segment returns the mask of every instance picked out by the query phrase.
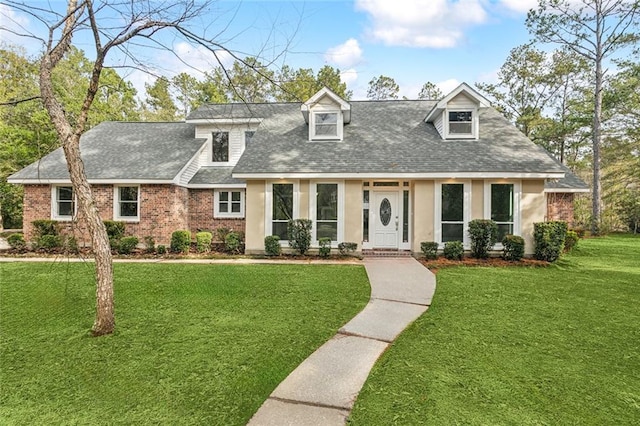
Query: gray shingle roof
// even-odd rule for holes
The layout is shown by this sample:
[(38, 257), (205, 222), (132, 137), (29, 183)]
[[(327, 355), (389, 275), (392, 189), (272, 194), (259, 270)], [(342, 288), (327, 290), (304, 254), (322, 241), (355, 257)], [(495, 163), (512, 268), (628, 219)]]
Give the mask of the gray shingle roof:
[(220, 167), (204, 166), (193, 176), (188, 185), (210, 185), (243, 184), (246, 182), (240, 179), (234, 179), (232, 176), (233, 167)]
[[(489, 108), (479, 111), (480, 135), (479, 140), (442, 140), (432, 123), (425, 123), (424, 118), (434, 105), (434, 101), (355, 101), (351, 103), (352, 122), (344, 127), (343, 141), (308, 142), (308, 127), (302, 118), (299, 104), (274, 104), (266, 106), (257, 106), (270, 114), (269, 120), (264, 120), (234, 169), (234, 173), (399, 173), (513, 172), (530, 173), (557, 173), (562, 171), (559, 165), (549, 157), (544, 149), (534, 144), (494, 109)], [(213, 107), (209, 112), (218, 110)]]
[(555, 180), (548, 180), (545, 184), (545, 189), (550, 190), (554, 190), (557, 192), (562, 192), (562, 190), (570, 190), (589, 191), (590, 189), (589, 185), (584, 182), (581, 178), (576, 175), (566, 166), (561, 164), (561, 167), (565, 173), (565, 177), (561, 179)]
[[(88, 179), (94, 180), (107, 179), (170, 180), (174, 178), (205, 143), (205, 139), (195, 139), (195, 125), (185, 123), (143, 123), (121, 122), (104, 122), (88, 131), (81, 138), (81, 151)], [(24, 180), (43, 179), (68, 179), (69, 177), (62, 149), (59, 148), (43, 158), (21, 170), (10, 177), (13, 182), (19, 183)]]

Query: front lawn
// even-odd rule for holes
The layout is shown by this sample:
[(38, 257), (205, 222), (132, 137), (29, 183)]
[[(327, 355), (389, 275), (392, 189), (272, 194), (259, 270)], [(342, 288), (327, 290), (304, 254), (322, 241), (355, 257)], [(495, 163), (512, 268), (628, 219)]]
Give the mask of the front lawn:
[(368, 300), (369, 286), (364, 268), (358, 266), (115, 264), (116, 334), (99, 338), (88, 337), (94, 312), (94, 288), (91, 265), (72, 263), (1, 263), (0, 268), (0, 417), (2, 424), (191, 424), (244, 425), (277, 385), (302, 361), (364, 307)]
[(483, 425), (565, 425), (569, 424), (618, 425), (637, 425), (640, 419), (640, 237), (616, 236), (581, 241), (575, 252), (549, 268), (453, 268), (440, 270), (437, 275), (437, 288), (432, 306), (421, 318), (402, 334), (376, 365), (357, 401), (351, 417), (351, 425), (421, 424), (444, 425), (462, 424)]

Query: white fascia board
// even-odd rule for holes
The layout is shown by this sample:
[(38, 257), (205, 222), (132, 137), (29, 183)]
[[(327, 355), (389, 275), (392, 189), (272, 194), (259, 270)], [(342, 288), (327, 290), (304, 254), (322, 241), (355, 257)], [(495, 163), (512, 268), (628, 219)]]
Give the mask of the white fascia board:
[(591, 190), (587, 188), (545, 188), (543, 193), (587, 193), (591, 192)]
[(246, 179), (320, 179), (326, 178), (341, 179), (391, 179), (395, 180), (408, 179), (515, 179), (558, 179), (564, 177), (564, 172), (525, 173), (517, 172), (435, 172), (431, 173), (233, 173), (233, 178)]
[(185, 187), (189, 189), (221, 189), (225, 188), (234, 189), (234, 188), (245, 189), (247, 185), (244, 183), (228, 184), (219, 184), (213, 183), (215, 184), (187, 184)]
[(261, 118), (252, 118), (246, 117), (248, 118), (236, 118), (214, 119), (198, 119), (186, 120), (186, 123), (195, 124), (222, 124), (226, 125), (241, 124), (259, 124), (264, 120)]

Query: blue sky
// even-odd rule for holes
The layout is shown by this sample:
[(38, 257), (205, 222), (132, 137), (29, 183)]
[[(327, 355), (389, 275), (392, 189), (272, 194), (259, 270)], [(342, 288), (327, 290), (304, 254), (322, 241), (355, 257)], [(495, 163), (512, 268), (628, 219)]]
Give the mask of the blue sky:
[[(339, 68), (355, 99), (364, 99), (369, 81), (375, 76), (384, 75), (394, 78), (400, 87), (400, 95), (416, 99), (422, 84), (430, 80), (446, 92), (464, 81), (469, 83), (494, 81), (497, 72), (512, 48), (527, 42), (530, 38), (524, 24), (527, 9), (536, 5), (536, 0), (371, 0), (342, 1), (336, 0), (296, 1), (238, 1), (223, 0), (194, 24), (193, 29), (208, 27), (208, 31), (225, 31), (217, 38), (232, 51), (259, 56), (263, 62), (273, 61), (276, 68), (285, 63), (295, 68), (303, 67), (317, 70), (326, 64)], [(142, 49), (135, 54), (150, 63), (156, 72), (170, 76), (183, 71), (197, 75), (216, 62), (210, 53), (190, 45), (167, 32), (161, 36), (164, 43), (172, 46), (177, 55)], [(35, 33), (40, 31), (35, 20), (4, 7), (0, 11), (3, 26), (19, 24)], [(126, 75), (140, 91), (153, 78), (139, 71), (130, 71)], [(0, 40), (24, 45), (33, 54), (38, 46), (0, 31)], [(81, 38), (75, 41), (90, 54), (89, 44), (84, 45)], [(64, 7), (64, 3), (53, 1), (53, 6)], [(111, 60), (117, 63), (121, 59), (114, 56)]]

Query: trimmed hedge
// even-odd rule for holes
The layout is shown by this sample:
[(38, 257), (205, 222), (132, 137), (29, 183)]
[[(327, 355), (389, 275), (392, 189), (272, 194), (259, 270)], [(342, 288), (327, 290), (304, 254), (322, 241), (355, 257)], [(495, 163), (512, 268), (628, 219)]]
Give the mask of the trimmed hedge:
[(60, 236), (56, 235), (47, 234), (42, 236), (38, 238), (37, 243), (37, 247), (47, 251), (59, 248), (62, 246), (62, 240)]
[(288, 221), (288, 226), (287, 233), (290, 247), (298, 251), (299, 255), (305, 255), (309, 250), (311, 242), (312, 221), (308, 219), (293, 219)]
[(103, 221), (105, 226), (107, 234), (110, 240), (112, 239), (117, 240), (124, 236), (125, 230), (125, 223), (120, 221), (107, 220)]
[(21, 250), (26, 248), (26, 242), (22, 233), (11, 234), (7, 239), (7, 242), (11, 248), (17, 250)]
[(351, 255), (357, 250), (358, 244), (354, 242), (343, 242), (338, 244), (338, 248), (340, 255), (344, 256)]
[(172, 252), (177, 253), (182, 253), (186, 254), (189, 253), (190, 246), (191, 240), (191, 235), (190, 231), (186, 230), (178, 230), (173, 232), (171, 237), (170, 248)]
[(35, 231), (37, 238), (47, 235), (51, 235), (56, 236), (59, 234), (59, 224), (57, 221), (46, 219), (42, 219), (40, 220), (36, 220), (32, 221), (32, 224), (35, 229)]
[(239, 232), (231, 231), (226, 236), (224, 242), (225, 246), (225, 250), (229, 253), (234, 254), (238, 254), (242, 252), (243, 239), (243, 235)]
[(462, 260), (464, 252), (463, 242), (458, 241), (445, 242), (443, 252), (445, 258), (451, 260)]
[(167, 250), (165, 245), (158, 245), (157, 248), (157, 254), (162, 255), (166, 254)]
[(562, 221), (544, 222), (534, 223), (534, 236), (535, 248), (534, 255), (537, 260), (542, 260), (550, 262), (554, 262), (559, 258), (563, 251), (568, 228), (566, 222)]
[(503, 259), (511, 261), (517, 261), (521, 260), (524, 255), (525, 249), (525, 242), (523, 238), (519, 236), (513, 235), (507, 235), (502, 239), (503, 251)]
[(426, 259), (428, 259), (432, 260), (437, 258), (437, 252), (439, 247), (439, 243), (430, 241), (428, 242), (421, 242), (420, 246), (423, 254)]
[(468, 232), (471, 242), (471, 255), (476, 258), (481, 259), (485, 259), (489, 257), (489, 252), (493, 247), (497, 241), (498, 227), (495, 221), (484, 219), (476, 219), (469, 222), (469, 227)]
[(319, 244), (319, 253), (320, 257), (324, 258), (328, 258), (330, 256), (331, 246), (331, 238), (327, 237), (323, 237), (318, 240)]
[(196, 232), (196, 248), (198, 253), (208, 253), (211, 249), (211, 245), (213, 237), (212, 233), (206, 231)]
[(265, 246), (265, 251), (266, 255), (271, 256), (278, 256), (281, 254), (280, 237), (276, 235), (265, 236), (264, 242)]
[(123, 237), (119, 240), (118, 253), (127, 255), (132, 253), (137, 246), (139, 242), (138, 238), (134, 236), (127, 236)]

